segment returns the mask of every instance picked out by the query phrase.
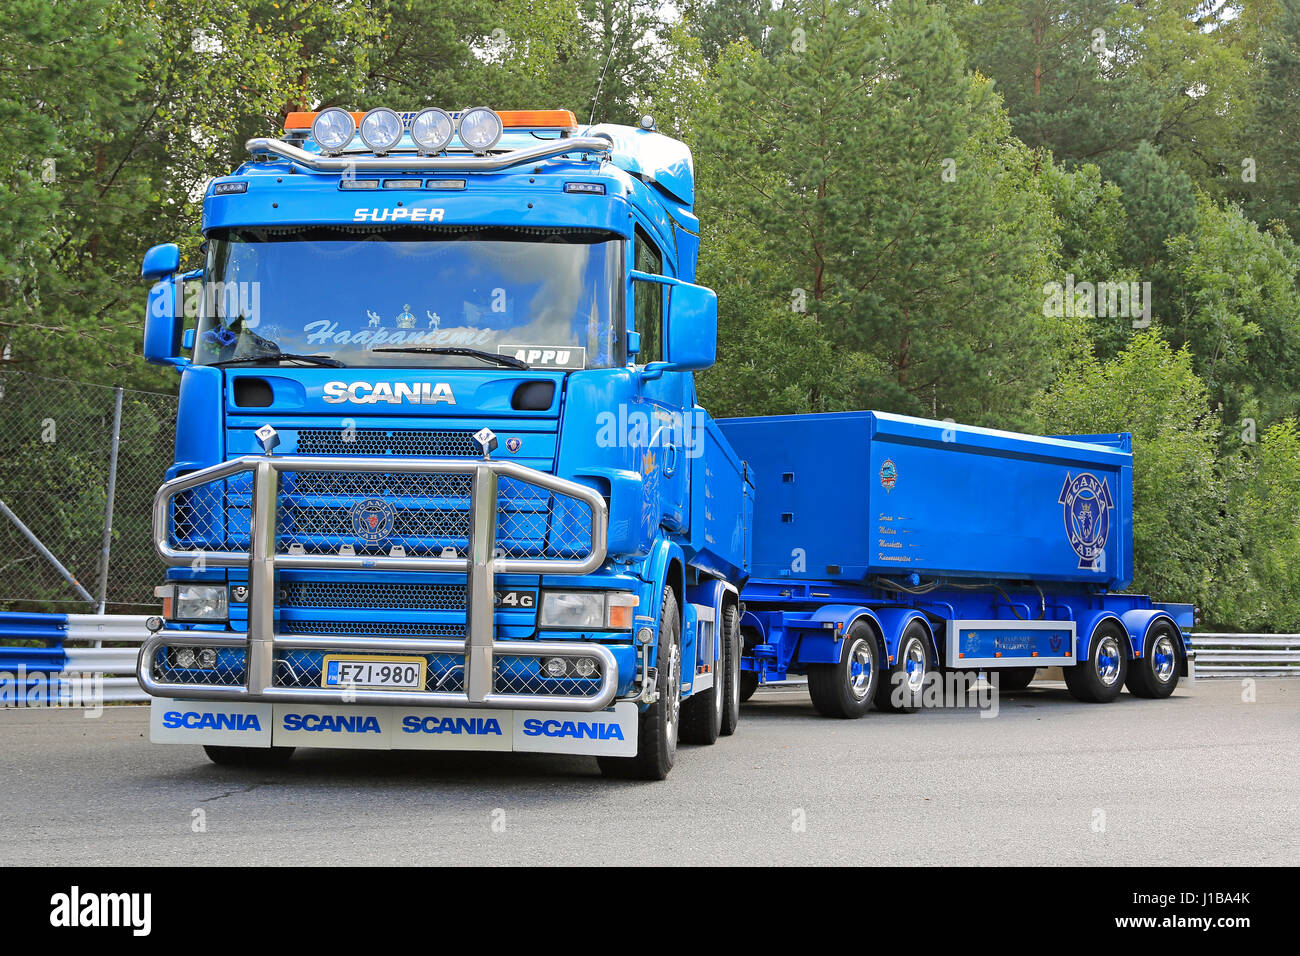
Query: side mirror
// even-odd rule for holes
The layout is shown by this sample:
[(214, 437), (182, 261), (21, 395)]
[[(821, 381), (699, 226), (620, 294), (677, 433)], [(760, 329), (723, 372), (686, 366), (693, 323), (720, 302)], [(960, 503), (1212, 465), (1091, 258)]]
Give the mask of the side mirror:
[(157, 280), (173, 274), (179, 270), (179, 247), (174, 242), (152, 246), (146, 253), (143, 261), (141, 274), (143, 278)]
[(671, 287), (664, 339), (666, 361), (672, 370), (690, 371), (707, 369), (716, 363), (718, 313), (716, 293), (712, 290), (695, 284), (679, 283)]
[(143, 355), (150, 364), (179, 366), (189, 364), (186, 360), (180, 357), (182, 332), (184, 323), (183, 311), (177, 306), (177, 293), (182, 282), (172, 274), (153, 285), (149, 292), (144, 331)]
[(181, 340), (184, 323), (184, 313), (180, 297), (183, 278), (176, 275), (179, 269), (179, 247), (174, 242), (152, 246), (144, 256), (141, 273), (144, 278), (156, 280), (149, 293), (145, 321), (143, 355), (152, 364), (183, 366), (189, 364), (181, 355)]

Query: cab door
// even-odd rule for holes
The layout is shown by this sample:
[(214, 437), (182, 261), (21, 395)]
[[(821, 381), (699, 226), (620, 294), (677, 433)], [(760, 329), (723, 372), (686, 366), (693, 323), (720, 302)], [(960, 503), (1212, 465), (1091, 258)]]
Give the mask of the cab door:
[[(690, 372), (665, 372), (655, 378), (639, 378), (638, 409), (647, 425), (645, 447), (641, 449), (638, 463), (646, 484), (646, 504), (659, 510), (661, 523), (675, 533), (689, 530), (688, 493), (692, 460), (690, 453), (694, 436), (691, 414), (695, 399), (693, 378)], [(657, 283), (632, 281), (632, 306), (634, 329), (640, 334), (641, 350), (634, 360), (639, 367), (663, 360), (663, 336), (668, 287)], [(658, 243), (639, 226), (633, 241), (633, 261), (635, 270), (655, 275), (665, 275), (665, 256)]]

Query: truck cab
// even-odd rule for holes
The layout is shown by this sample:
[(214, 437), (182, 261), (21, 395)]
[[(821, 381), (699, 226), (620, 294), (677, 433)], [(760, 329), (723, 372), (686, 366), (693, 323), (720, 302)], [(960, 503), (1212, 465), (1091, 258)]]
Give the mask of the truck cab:
[(699, 241), (690, 150), (651, 127), (580, 126), (568, 111), (329, 110), (288, 116), (283, 137), (249, 140), (250, 161), (206, 187), (201, 267), (180, 274), (177, 245), (151, 248), (141, 271), (151, 281), (144, 354), (181, 374), (175, 457), (154, 502), (154, 544), (171, 567), (158, 592), (164, 606), (141, 653), (137, 675), (153, 700), (153, 740), (202, 744), (218, 763), (283, 761), (296, 746), (537, 751), (596, 755), (607, 775), (660, 779), (672, 768), (678, 738), (708, 744), (734, 729), (739, 706), (739, 589), (748, 574), (752, 489), (743, 465), (696, 399), (693, 372), (714, 364), (717, 297), (693, 282)]

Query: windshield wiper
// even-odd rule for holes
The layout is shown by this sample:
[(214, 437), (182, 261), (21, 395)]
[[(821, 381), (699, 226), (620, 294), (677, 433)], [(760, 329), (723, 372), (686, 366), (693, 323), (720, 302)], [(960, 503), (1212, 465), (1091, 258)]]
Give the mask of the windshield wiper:
[(504, 366), (524, 370), (530, 369), (529, 365), (512, 356), (496, 354), (472, 348), (462, 347), (401, 346), (397, 347), (385, 347), (372, 349), (373, 352), (394, 352), (417, 353), (470, 356), (497, 363)]
[(305, 362), (311, 364), (333, 367), (346, 367), (346, 363), (326, 356), (279, 352), (270, 352), (242, 358), (230, 359), (213, 363), (209, 363), (211, 367), (222, 367), (240, 364), (251, 364), (285, 360)]

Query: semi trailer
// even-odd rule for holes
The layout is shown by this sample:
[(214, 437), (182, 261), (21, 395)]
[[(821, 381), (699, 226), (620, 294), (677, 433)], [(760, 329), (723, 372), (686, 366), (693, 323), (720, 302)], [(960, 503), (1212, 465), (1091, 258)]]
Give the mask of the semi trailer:
[(1040, 437), (876, 412), (853, 412), (720, 420), (722, 432), (745, 461), (755, 485), (752, 574), (743, 588), (741, 699), (763, 684), (805, 674), (813, 705), (823, 715), (852, 718), (870, 709), (903, 710), (915, 707), (942, 672), (990, 675), (1003, 691), (1025, 688), (1039, 668), (1060, 667), (1070, 693), (1080, 701), (1111, 702), (1125, 686), (1138, 697), (1166, 698), (1194, 666), (1189, 633), (1196, 612), (1192, 605), (1156, 602), (1144, 595), (1122, 593), (1132, 578), (1132, 450), (1130, 434)]
[(660, 780), (672, 767), (678, 739), (706, 745), (735, 730), (739, 704), (739, 588), (747, 575), (752, 485), (721, 431), (697, 402), (692, 372), (714, 364), (718, 312), (714, 293), (693, 283), (699, 243), (691, 152), (652, 126), (579, 125), (569, 111), (425, 110), (403, 113), (380, 107), (361, 115), (336, 108), (288, 116), (283, 137), (248, 140), (249, 162), (206, 186), (200, 267), (182, 274), (177, 244), (148, 250), (141, 273), (151, 281), (144, 356), (180, 371), (175, 457), (154, 500), (154, 545), (169, 567), (137, 674), (152, 699), (152, 740), (202, 745), (216, 763), (259, 764), (284, 760), (298, 747), (507, 750), (596, 755), (605, 774)]

